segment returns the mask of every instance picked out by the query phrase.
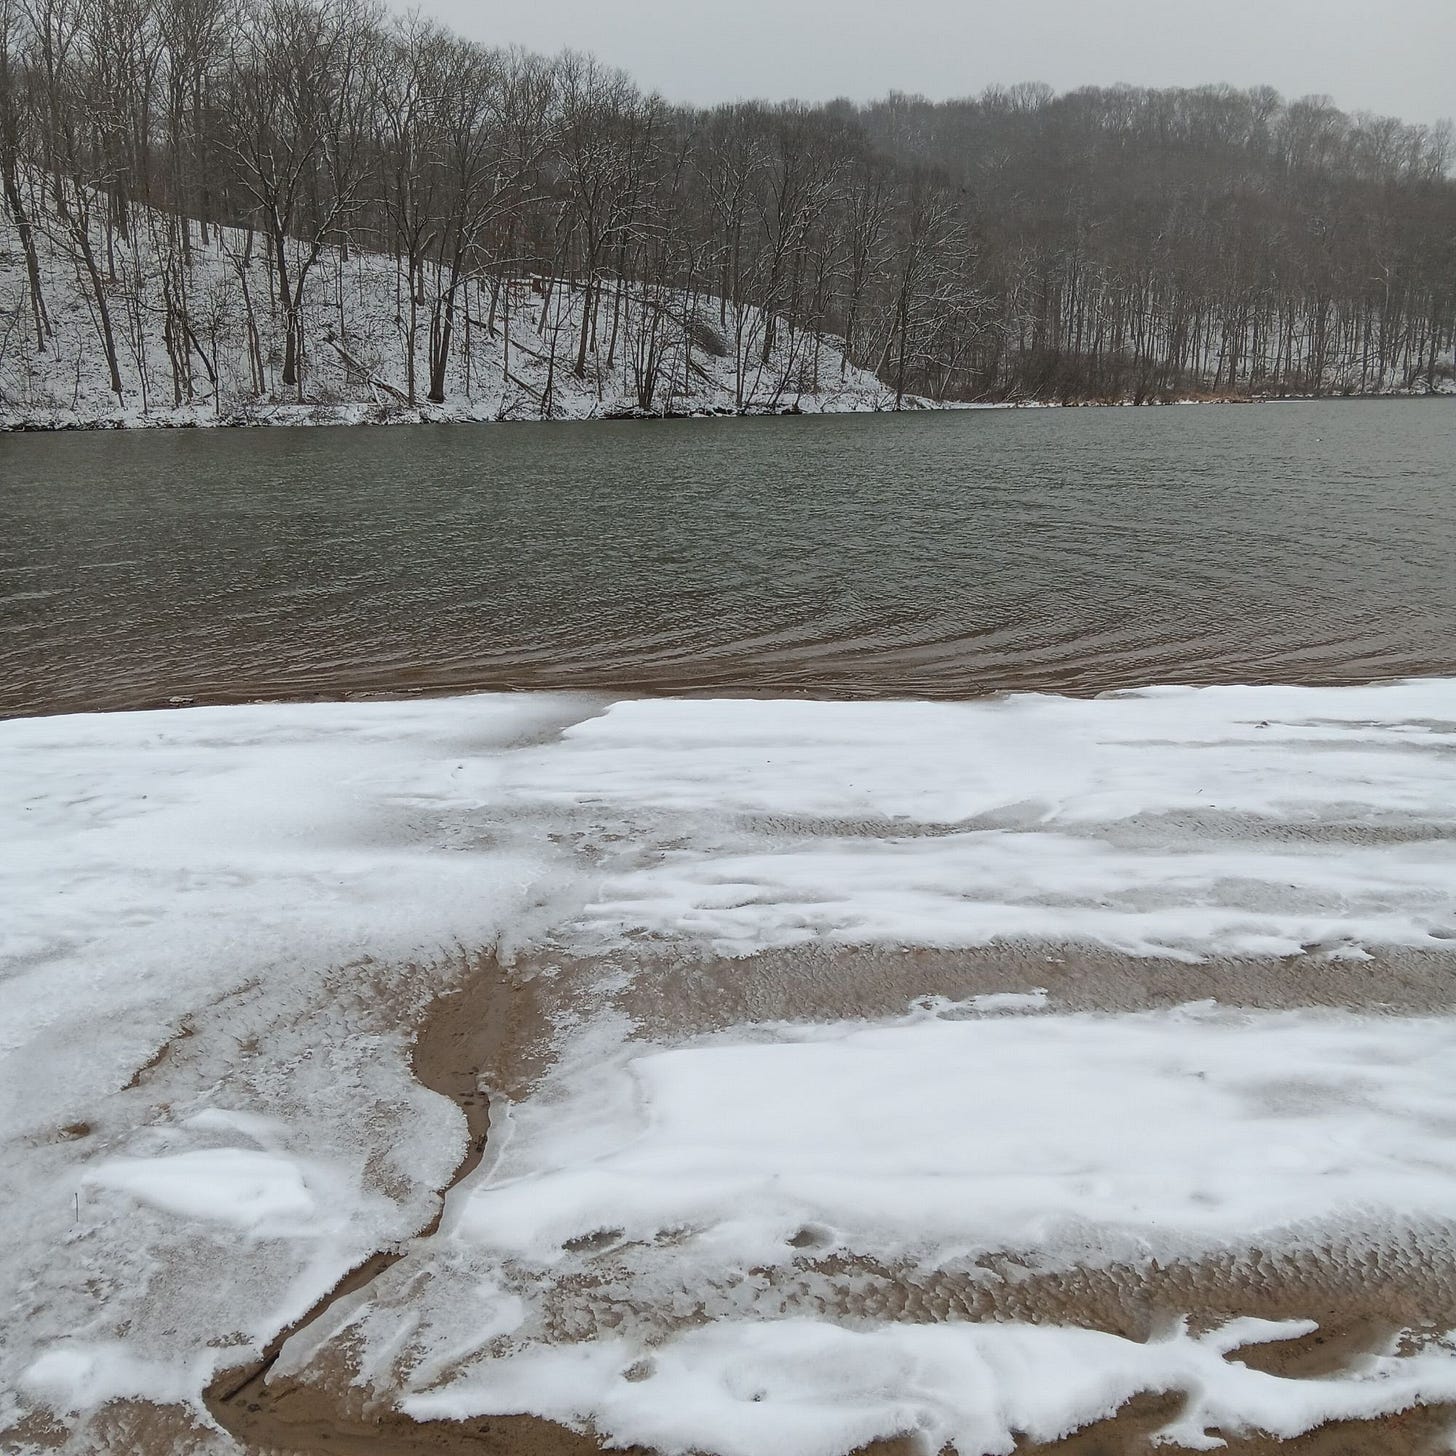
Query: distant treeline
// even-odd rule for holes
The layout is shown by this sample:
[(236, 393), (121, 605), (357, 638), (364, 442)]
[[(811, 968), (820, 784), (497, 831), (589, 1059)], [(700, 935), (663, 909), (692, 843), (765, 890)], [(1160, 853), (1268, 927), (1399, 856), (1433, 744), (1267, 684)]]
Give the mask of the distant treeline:
[(738, 103), (700, 111), (672, 106), (589, 58), (484, 48), (418, 17), (392, 18), (358, 0), (0, 0), (0, 174), (31, 286), (16, 319), (44, 351), (49, 319), (34, 230), (75, 260), (118, 397), (117, 336), (127, 277), (116, 261), (139, 217), (161, 216), (167, 338), (187, 348), (192, 250), (228, 224), (272, 259), (270, 298), (246, 300), (282, 320), (282, 381), (302, 398), (307, 390), (305, 283), (322, 255), (362, 248), (397, 259), (401, 327), (427, 339), (428, 397), (442, 400), (464, 297), (526, 272), (585, 296), (565, 366), (584, 375), (618, 278), (693, 299), (712, 295), (724, 331), (751, 307), (768, 320), (755, 344), (767, 359), (779, 332), (831, 332), (896, 391), (962, 399), (1164, 398), (1194, 392), (1364, 392), (1440, 385), (1456, 331), (1456, 189), (1452, 130), (1344, 114), (1320, 97), (1285, 103), (1274, 91), (1001, 88), (944, 104), (898, 95), (870, 106)]

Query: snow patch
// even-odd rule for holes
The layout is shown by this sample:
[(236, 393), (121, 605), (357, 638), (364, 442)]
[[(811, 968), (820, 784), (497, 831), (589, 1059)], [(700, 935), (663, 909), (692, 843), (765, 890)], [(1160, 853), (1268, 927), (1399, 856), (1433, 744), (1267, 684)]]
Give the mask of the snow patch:
[(114, 1399), (131, 1398), (166, 1404), (190, 1403), (212, 1374), (215, 1363), (213, 1352), (201, 1351), (194, 1358), (182, 1361), (152, 1360), (139, 1355), (131, 1342), (117, 1340), (100, 1342), (69, 1342), (48, 1348), (24, 1370), (20, 1378), (21, 1388), (54, 1410), (71, 1413), (92, 1409)]
[(1456, 1400), (1456, 1353), (1436, 1345), (1413, 1355), (1373, 1358), (1347, 1376), (1305, 1380), (1274, 1376), (1225, 1357), (1247, 1344), (1300, 1337), (1315, 1328), (1311, 1322), (1238, 1321), (1200, 1337), (1181, 1329), (1144, 1344), (1095, 1330), (1010, 1324), (906, 1324), (854, 1331), (807, 1318), (758, 1323), (723, 1321), (676, 1336), (644, 1355), (625, 1341), (608, 1339), (530, 1350), (492, 1362), (438, 1391), (411, 1396), (404, 1409), (419, 1420), (527, 1412), (570, 1423), (588, 1422), (612, 1445), (641, 1445), (671, 1456), (706, 1450), (722, 1456), (757, 1456), (769, 1448), (783, 1456), (840, 1456), (877, 1439), (912, 1435), (926, 1452), (944, 1449), (1009, 1456), (1022, 1438), (1052, 1442), (1115, 1412), (1139, 1393), (1186, 1393), (1188, 1407), (1161, 1434), (1171, 1444), (1209, 1451), (1225, 1444), (1212, 1432), (1254, 1429), (1287, 1439), (1331, 1420), (1374, 1418), (1427, 1402)]
[(306, 1232), (319, 1204), (298, 1162), (283, 1155), (244, 1149), (217, 1148), (149, 1158), (117, 1158), (101, 1163), (85, 1177), (88, 1184), (118, 1190), (179, 1217), (224, 1222), (258, 1236), (288, 1236)]
[(554, 1265), (574, 1243), (605, 1227), (647, 1243), (665, 1228), (695, 1229), (688, 1249), (715, 1266), (779, 1264), (793, 1259), (792, 1233), (806, 1224), (825, 1224), (854, 1253), (938, 1263), (1016, 1248), (1088, 1259), (1097, 1248), (1165, 1257), (1195, 1256), (1252, 1239), (1317, 1237), (1370, 1220), (1443, 1219), (1456, 1205), (1456, 1157), (1448, 1138), (1456, 1119), (1456, 1023), (1448, 1018), (1390, 1018), (1319, 1012), (1256, 1013), (1199, 1006), (1146, 1014), (1003, 1016), (775, 1028), (773, 1041), (721, 1035), (701, 1044), (664, 1050), (568, 1051), (561, 1071), (512, 1112), (512, 1138), (464, 1208), (454, 1235), (499, 1258)]

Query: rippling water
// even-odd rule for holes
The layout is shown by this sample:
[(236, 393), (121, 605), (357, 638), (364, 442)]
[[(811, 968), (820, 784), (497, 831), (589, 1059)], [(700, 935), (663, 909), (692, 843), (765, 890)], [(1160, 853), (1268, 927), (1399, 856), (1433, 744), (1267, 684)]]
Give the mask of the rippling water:
[(1456, 668), (1456, 405), (1383, 400), (1233, 408), (982, 412), (866, 417), (503, 426), (0, 436), (0, 713), (153, 705), (175, 695), (214, 699), (477, 687), (593, 686), (625, 690), (968, 696), (1016, 687), (1087, 691), (1162, 681), (1348, 681)]

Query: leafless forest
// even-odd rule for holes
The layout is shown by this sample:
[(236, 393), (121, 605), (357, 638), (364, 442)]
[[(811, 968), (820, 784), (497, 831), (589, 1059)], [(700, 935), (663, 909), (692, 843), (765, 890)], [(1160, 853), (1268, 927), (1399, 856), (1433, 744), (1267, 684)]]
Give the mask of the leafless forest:
[[(470, 331), (509, 342), (512, 309), (550, 316), (554, 296), (573, 300), (551, 337), (547, 373), (582, 377), (630, 349), (649, 376), (671, 320), (708, 355), (774, 358), (786, 339), (837, 336), (849, 361), (880, 376), (895, 402), (912, 392), (947, 400), (1154, 400), (1196, 394), (1360, 393), (1449, 387), (1456, 322), (1456, 146), (1451, 129), (1343, 113), (1320, 97), (1287, 102), (1271, 91), (1087, 89), (1060, 96), (1031, 84), (940, 104), (898, 94), (871, 106), (739, 103), (702, 111), (673, 106), (584, 55), (549, 57), (479, 46), (421, 18), (394, 18), (355, 0), (0, 0), (0, 158), (5, 210), (26, 276), (0, 332), (43, 358), (55, 332), (45, 259), (62, 258), (82, 296), (111, 390), (122, 398), (125, 354), (148, 329), (165, 343), (165, 388), (178, 403), (219, 382), (224, 345), (247, 357), (226, 361), (256, 397), (310, 398), (312, 360), (350, 356), (345, 268), (357, 255), (390, 261), (392, 322), (403, 363), (391, 393), (439, 404), (469, 381)], [(327, 270), (337, 275), (336, 322), (305, 303)], [(241, 323), (219, 331), (223, 301)]]

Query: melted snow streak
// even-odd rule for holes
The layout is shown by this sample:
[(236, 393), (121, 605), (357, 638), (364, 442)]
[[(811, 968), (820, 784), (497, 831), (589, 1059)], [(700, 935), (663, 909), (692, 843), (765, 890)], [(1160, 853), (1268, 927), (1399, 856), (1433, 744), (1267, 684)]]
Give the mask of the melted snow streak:
[[(1456, 1399), (1456, 1353), (1428, 1326), (1319, 1379), (1266, 1373), (1230, 1357), (1246, 1344), (1305, 1338), (1310, 1316), (1171, 1323), (1147, 1341), (1061, 1319), (965, 1318), (1009, 1266), (1022, 1283), (1211, 1261), (1328, 1259), (1359, 1279), (1362, 1251), (1411, 1240), (1419, 1279), (1450, 1288), (1454, 1022), (1437, 995), (1420, 1016), (1384, 1012), (1387, 977), (1425, 957), (1445, 976), (1456, 931), (1456, 679), (1357, 688), (1159, 688), (1088, 701), (1032, 694), (965, 704), (635, 700), (553, 696), (255, 707), (17, 720), (0, 725), (3, 1027), (0, 1063), (7, 1215), (0, 1295), (26, 1316), (0, 1354), (0, 1431), (35, 1411), (64, 1417), (80, 1444), (104, 1401), (131, 1396), (195, 1409), (215, 1371), (248, 1360), (375, 1249), (401, 1249), (387, 1274), (283, 1349), (277, 1373), (300, 1375), (330, 1343), (348, 1347), (361, 1386), (418, 1417), (530, 1412), (668, 1451), (834, 1456), (877, 1436), (914, 1431), (967, 1452), (1010, 1452), (1016, 1432), (1050, 1440), (1150, 1391), (1189, 1394), (1168, 1438), (1206, 1447), (1213, 1427), (1292, 1435), (1324, 1422)], [(1112, 957), (1210, 975), (1237, 962), (1248, 981), (1294, 957), (1309, 997), (1278, 1011), (1208, 1004), (1114, 1012), (1060, 1007), (1052, 979), (862, 1020), (824, 1020), (809, 963), (864, 948), (1072, 962)], [(526, 954), (544, 985), (566, 987), (536, 1081), (514, 1098), (493, 1094), (489, 1156), (449, 1196), (438, 1232), (405, 1249), (463, 1152), (460, 1114), (410, 1079), (405, 1028), (450, 982), (442, 962), (452, 945)], [(763, 956), (780, 957), (788, 1018), (737, 1025), (631, 1021), (674, 969), (711, 967), (725, 982)], [(911, 1318), (904, 1294), (918, 1280), (961, 1288)], [(1356, 991), (1318, 1010), (1324, 977)]]

